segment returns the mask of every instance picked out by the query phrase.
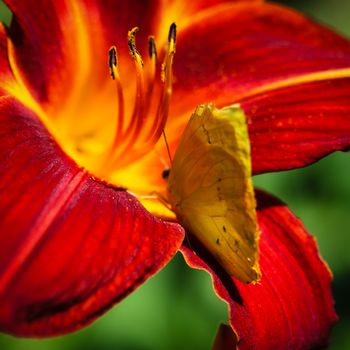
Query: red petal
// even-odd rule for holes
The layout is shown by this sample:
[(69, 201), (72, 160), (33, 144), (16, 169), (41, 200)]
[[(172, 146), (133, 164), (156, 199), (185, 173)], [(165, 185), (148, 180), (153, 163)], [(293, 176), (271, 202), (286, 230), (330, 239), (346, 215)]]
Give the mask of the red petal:
[(86, 95), (91, 88), (95, 93), (101, 90), (106, 82), (110, 82), (106, 60), (109, 47), (114, 44), (118, 44), (118, 55), (122, 57), (121, 61), (122, 65), (134, 64), (129, 56), (127, 44), (127, 31), (138, 25), (141, 29), (138, 39), (138, 47), (142, 53), (147, 46), (147, 36), (154, 32), (153, 28), (158, 19), (157, 0), (137, 1), (68, 1), (38, 0), (34, 2), (30, 0), (4, 0), (14, 14), (14, 19), (10, 28), (10, 36), (15, 46), (15, 57), (23, 78), (39, 102), (47, 101), (60, 105), (68, 98), (67, 90), (71, 94), (74, 89), (85, 91), (85, 100), (89, 99)]
[[(350, 52), (350, 42), (324, 27), (314, 23), (300, 14), (279, 5), (265, 4), (233, 4), (214, 8), (206, 13), (205, 17), (199, 12), (199, 18), (193, 17), (190, 25), (185, 28), (179, 28), (176, 58), (174, 62), (174, 100), (179, 104), (183, 101), (184, 107), (191, 99), (191, 106), (210, 101), (222, 105), (226, 105), (257, 93), (257, 89), (267, 88), (270, 84), (284, 83), (287, 78), (297, 77), (301, 79), (307, 74), (344, 68), (349, 68)], [(188, 90), (197, 92), (188, 99)], [(185, 94), (188, 101), (180, 100)]]
[(252, 165), (254, 174), (272, 171), (277, 171), (300, 167), (310, 164), (330, 153), (337, 150), (348, 150), (350, 146), (350, 79), (339, 79), (332, 81), (321, 81), (292, 87), (271, 92), (267, 95), (260, 95), (242, 102), (242, 106), (249, 118), (249, 132), (252, 149)]
[(250, 2), (262, 3), (265, 0), (198, 0), (194, 1), (172, 0), (162, 0), (162, 13), (161, 22), (159, 30), (159, 36), (163, 39), (165, 39), (171, 23), (176, 22), (180, 30), (187, 25), (192, 22), (193, 16), (201, 16), (207, 12), (204, 11), (211, 11), (216, 6), (221, 6), (229, 3)]
[(330, 285), (331, 281), (331, 273), (319, 257), (314, 238), (307, 233), (299, 220), (290, 212), (286, 206), (274, 198), (258, 191), (257, 196), (259, 205), (258, 214), (259, 224), (262, 232), (260, 244), (260, 261), (262, 272), (262, 283), (246, 285), (232, 279), (215, 264), (203, 261), (188, 248), (183, 246), (182, 251), (188, 264), (192, 267), (206, 270), (212, 275), (216, 292), (222, 298), (229, 304), (231, 325), (235, 330), (239, 339), (239, 349), (294, 349), (309, 349), (323, 346), (327, 344), (330, 328), (337, 318), (333, 306), (333, 302)]
[(136, 199), (123, 190), (102, 183), (94, 179), (83, 169), (77, 167), (59, 148), (36, 117), (21, 105), (9, 98), (1, 100), (0, 164), (0, 330), (22, 336), (48, 336), (72, 331), (86, 325), (128, 294), (168, 262), (177, 250), (183, 238), (182, 229), (177, 225), (164, 222), (150, 215)]
[[(42, 103), (48, 101), (52, 103), (62, 104), (67, 97), (67, 91), (75, 87), (84, 88), (86, 95), (87, 85), (96, 85), (95, 93), (101, 90), (104, 84), (110, 79), (106, 64), (108, 48), (112, 45), (117, 44), (121, 66), (133, 67), (133, 63), (129, 56), (127, 44), (127, 31), (137, 26), (141, 29), (137, 37), (138, 50), (145, 55), (148, 44), (147, 36), (158, 33), (158, 42), (163, 39), (161, 32), (168, 33), (170, 23), (182, 19), (189, 20), (194, 13), (214, 5), (226, 2), (219, 0), (199, 1), (190, 6), (187, 2), (181, 1), (139, 0), (124, 1), (116, 0), (112, 1), (80, 0), (74, 2), (67, 0), (58, 1), (48, 0), (38, 0), (34, 2), (30, 0), (4, 0), (15, 15), (10, 30), (10, 36), (15, 46), (14, 56), (24, 79), (35, 97)], [(130, 80), (128, 69), (124, 67), (122, 76), (129, 84)], [(263, 0), (236, 0), (240, 1), (260, 2)]]
[(304, 166), (311, 163), (336, 150), (348, 150), (350, 146), (350, 101), (349, 97), (350, 55), (350, 42), (327, 29), (310, 21), (300, 14), (279, 6), (267, 4), (233, 4), (214, 8), (193, 15), (189, 24), (179, 30), (176, 58), (174, 62), (174, 93), (171, 118), (168, 127), (171, 131), (168, 136), (173, 153), (183, 129), (196, 104), (211, 102), (221, 105), (228, 105), (234, 102), (240, 102), (247, 113), (252, 147), (252, 167), (255, 174), (264, 172), (284, 170)]

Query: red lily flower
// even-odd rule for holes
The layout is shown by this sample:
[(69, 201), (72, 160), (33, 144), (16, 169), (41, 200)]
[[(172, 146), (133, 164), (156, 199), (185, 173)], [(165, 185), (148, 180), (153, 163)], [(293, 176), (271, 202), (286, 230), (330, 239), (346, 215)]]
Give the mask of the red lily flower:
[[(331, 274), (319, 256), (313, 239), (286, 206), (267, 194), (257, 191), (257, 215), (261, 232), (260, 249), (261, 283), (248, 286), (232, 278), (199, 246), (196, 252), (182, 243), (185, 231), (174, 220), (174, 215), (158, 201), (136, 198), (125, 189), (137, 194), (165, 191), (162, 174), (166, 148), (160, 137), (165, 125), (170, 148), (172, 154), (190, 115), (198, 104), (212, 102), (220, 107), (238, 102), (247, 114), (253, 174), (290, 169), (307, 165), (336, 150), (347, 150), (350, 146), (350, 43), (338, 35), (289, 9), (259, 1), (200, 1), (193, 3), (178, 0), (130, 1), (5, 0), (15, 16), (9, 29), (0, 27), (0, 115), (2, 127), (0, 133), (0, 330), (19, 336), (49, 336), (70, 332), (87, 325), (165, 265), (180, 248), (190, 266), (207, 270), (212, 275), (216, 293), (230, 305), (230, 323), (237, 335), (240, 349), (305, 349), (326, 345), (330, 328), (336, 319), (330, 287)], [(179, 29), (176, 57), (172, 71), (172, 53), (166, 45), (169, 27), (175, 21)], [(117, 44), (117, 57), (112, 56), (111, 72), (118, 90), (106, 71), (106, 54), (113, 44)], [(157, 62), (152, 39), (149, 57), (147, 35), (153, 35), (161, 50)], [(160, 62), (164, 57), (163, 81), (160, 77)], [(140, 28), (135, 44), (135, 25)], [(128, 31), (132, 57), (127, 46)], [(148, 58), (142, 67), (141, 58)]]

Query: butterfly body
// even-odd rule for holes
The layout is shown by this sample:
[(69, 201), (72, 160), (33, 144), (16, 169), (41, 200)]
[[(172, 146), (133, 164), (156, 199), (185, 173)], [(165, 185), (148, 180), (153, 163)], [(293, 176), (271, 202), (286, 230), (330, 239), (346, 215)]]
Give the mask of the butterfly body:
[(222, 109), (217, 109), (211, 104), (199, 106), (192, 116), (182, 136), (175, 154), (167, 182), (168, 200), (180, 223), (203, 244), (229, 274), (245, 282), (257, 281), (260, 277), (260, 273), (258, 265), (258, 229), (256, 221), (254, 192), (250, 176), (250, 149), (244, 112), (236, 107), (229, 107)]

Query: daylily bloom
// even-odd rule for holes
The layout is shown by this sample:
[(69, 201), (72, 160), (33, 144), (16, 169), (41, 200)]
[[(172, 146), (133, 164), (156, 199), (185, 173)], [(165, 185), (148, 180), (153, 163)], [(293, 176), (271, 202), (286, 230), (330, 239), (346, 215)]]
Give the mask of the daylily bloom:
[[(231, 325), (236, 333), (240, 349), (306, 349), (326, 345), (331, 325), (336, 319), (330, 287), (331, 274), (319, 256), (314, 240), (285, 205), (266, 193), (256, 190), (258, 223), (260, 227), (260, 264), (262, 275), (261, 283), (246, 285), (232, 278), (206, 253), (183, 244), (184, 230), (175, 220), (174, 214), (159, 201), (142, 197), (151, 193), (164, 193), (166, 184), (162, 178), (167, 151), (161, 135), (165, 127), (171, 155), (191, 114), (199, 104), (211, 102), (220, 107), (238, 103), (247, 115), (252, 155), (253, 175), (305, 166), (336, 150), (347, 150), (350, 146), (350, 42), (290, 9), (260, 1), (210, 1), (152, 0), (143, 1), (53, 0), (5, 0), (14, 15), (10, 28), (0, 27), (0, 161), (0, 330), (19, 336), (50, 336), (70, 332), (87, 325), (164, 266), (180, 248), (190, 266), (207, 270), (212, 275), (216, 293), (229, 304)], [(169, 45), (168, 34), (174, 38), (172, 23), (176, 23), (178, 30), (176, 51)], [(108, 51), (110, 55), (110, 73), (107, 64)]]

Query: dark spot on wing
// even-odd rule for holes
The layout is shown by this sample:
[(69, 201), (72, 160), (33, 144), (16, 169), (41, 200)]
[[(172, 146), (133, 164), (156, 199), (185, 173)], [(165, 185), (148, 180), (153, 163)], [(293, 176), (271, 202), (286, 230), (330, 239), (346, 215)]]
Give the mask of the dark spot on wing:
[(218, 195), (218, 200), (221, 201), (222, 199), (221, 193), (221, 189), (218, 185), (217, 189)]
[(226, 234), (227, 231), (225, 226), (222, 226), (223, 232), (225, 232)]
[(206, 136), (207, 136), (207, 140), (208, 144), (211, 144), (212, 143), (210, 137), (210, 135), (208, 131), (205, 127), (206, 126), (202, 125), (202, 129)]

